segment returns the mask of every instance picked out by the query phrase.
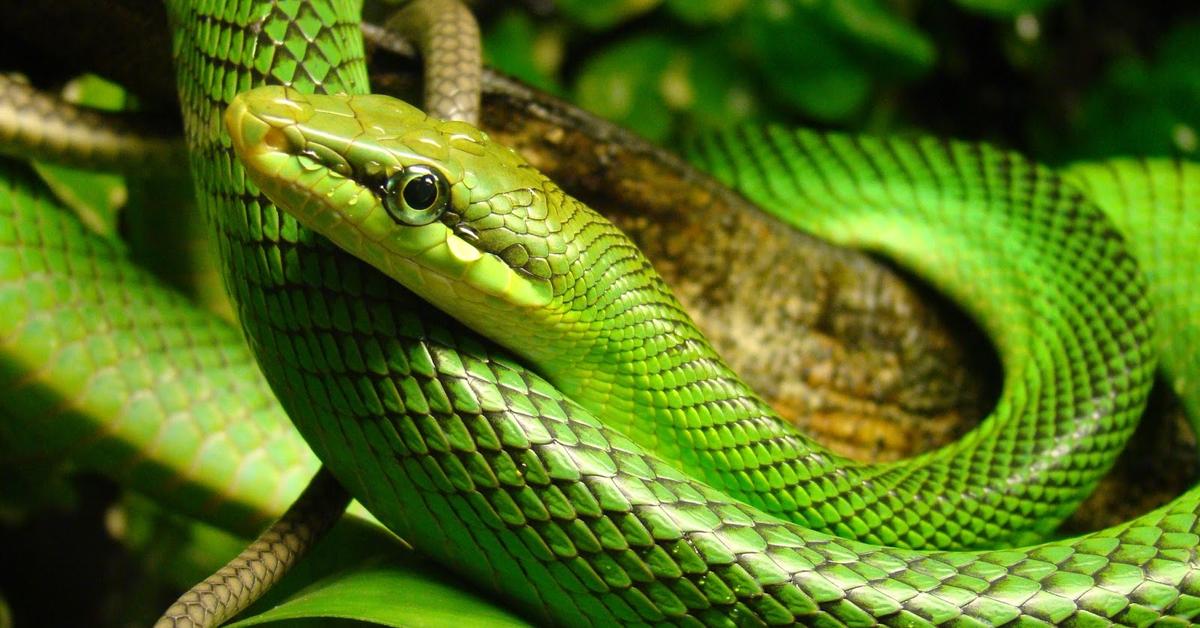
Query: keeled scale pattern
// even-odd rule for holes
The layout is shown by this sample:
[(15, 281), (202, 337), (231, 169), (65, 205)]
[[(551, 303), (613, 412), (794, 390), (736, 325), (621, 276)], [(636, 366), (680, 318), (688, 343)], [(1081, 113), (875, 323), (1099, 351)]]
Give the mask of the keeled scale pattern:
[(242, 533), (253, 533), (294, 499), (317, 465), (274, 399), (238, 331), (215, 316), (206, 314), (132, 263), (119, 244), (88, 231), (25, 166), (0, 160), (0, 399), (4, 400), (0, 439), (1, 467), (10, 478), (37, 460), (68, 460), (82, 468), (103, 469), (165, 504)]
[(193, 628), (199, 626), (219, 626), (238, 614), (272, 588), (342, 516), (350, 498), (339, 482), (323, 467), (287, 511), (234, 558), (178, 598), (155, 624), (155, 628)]
[[(494, 253), (520, 247), (522, 268), (554, 285), (556, 326), (497, 320), (498, 337), (510, 336), (564, 392), (666, 459), (693, 469), (709, 482), (772, 513), (845, 536), (889, 545), (955, 547), (1030, 542), (1051, 531), (1088, 493), (1119, 453), (1144, 405), (1152, 370), (1144, 284), (1120, 239), (1096, 208), (1062, 186), (1055, 175), (1014, 155), (977, 145), (873, 140), (777, 130), (720, 137), (702, 145), (699, 159), (763, 206), (801, 227), (846, 244), (871, 246), (887, 251), (966, 302), (999, 344), (1009, 382), (984, 428), (959, 443), (914, 461), (873, 467), (842, 459), (787, 429), (715, 354), (635, 247), (605, 220), (546, 181), (534, 182), (510, 174), (513, 200), (474, 199), (468, 223)], [(447, 148), (451, 171), (472, 158)], [(482, 189), (501, 189), (493, 180)]]
[(1194, 297), (1200, 290), (1200, 266), (1196, 254), (1200, 236), (1200, 164), (1163, 159), (1151, 160), (1122, 159), (1103, 162), (1074, 164), (1064, 172), (1067, 181), (1078, 186), (1105, 211), (1125, 236), (1131, 250), (1149, 279), (1149, 294), (1156, 318), (1156, 345), (1163, 369), (1175, 392), (1180, 396), (1195, 427), (1200, 417), (1200, 320), (1200, 300)]
[(280, 2), (218, 4), (170, 2), (176, 33), (176, 55), (195, 172), (220, 234), (227, 277), (247, 333), (269, 379), (309, 441), (342, 481), (382, 519), (424, 550), (508, 595), (533, 613), (569, 624), (653, 621), (714, 625), (806, 623), (833, 625), (982, 625), (1021, 619), (1024, 625), (1145, 623), (1164, 611), (1190, 617), (1200, 610), (1195, 570), (1196, 496), (1131, 524), (1084, 540), (1027, 551), (929, 554), (873, 547), (829, 537), (774, 520), (692, 481), (587, 416), (542, 381), (505, 361), (362, 265), (310, 236), (249, 189), (219, 130), (219, 112), (232, 92), (268, 78), (304, 89), (363, 89), (359, 47), (352, 36), (358, 9), (352, 3)]
[[(954, 531), (963, 508), (984, 522), (981, 529), (965, 522), (966, 534), (1025, 517), (1048, 533), (1107, 470), (1126, 441), (1142, 409), (1152, 376), (1149, 315), (1143, 280), (1118, 235), (1093, 205), (1062, 184), (1054, 174), (1017, 156), (982, 145), (926, 140), (909, 141), (748, 128), (707, 139), (695, 147), (695, 159), (768, 211), (794, 225), (841, 244), (880, 251), (912, 269), (962, 303), (995, 341), (1005, 370), (1005, 387), (987, 422), (956, 444), (861, 477), (884, 496), (865, 509), (912, 513), (920, 524)], [(944, 492), (936, 505), (891, 500), (898, 484), (914, 494)], [(978, 535), (980, 540), (999, 538), (994, 531)], [(1030, 542), (1037, 537), (1015, 535), (1009, 539)]]
[(445, 120), (454, 120), (477, 124), (481, 97), (482, 73), (480, 32), (473, 16), (463, 3), (453, 0), (424, 0), (407, 4), (389, 19), (387, 27), (400, 33), (410, 41), (415, 42), (423, 57), (423, 66), (430, 74), (424, 78), (424, 110)]
[(569, 625), (617, 620), (723, 625), (781, 624), (796, 621), (817, 625), (989, 625), (1022, 619), (1023, 625), (1141, 623), (1167, 612), (1189, 617), (1200, 611), (1194, 491), (1169, 508), (1122, 527), (1070, 542), (1017, 551), (925, 553), (877, 547), (832, 537), (774, 519), (691, 480), (587, 416), (545, 384), (475, 349), (466, 354), (436, 347), (407, 365), (411, 373), (436, 372), (441, 381), (419, 377), (422, 395), (404, 417), (361, 416), (345, 423), (348, 441), (369, 443), (394, 495), (368, 506), (412, 542), (462, 571)]

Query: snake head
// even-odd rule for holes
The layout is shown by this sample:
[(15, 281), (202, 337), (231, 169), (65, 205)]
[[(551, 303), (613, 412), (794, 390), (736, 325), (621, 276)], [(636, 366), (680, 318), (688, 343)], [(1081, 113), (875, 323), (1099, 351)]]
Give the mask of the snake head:
[(310, 228), (389, 275), (440, 308), (492, 338), (529, 346), (530, 314), (559, 321), (572, 318), (570, 310), (578, 304), (580, 278), (591, 263), (578, 243), (579, 228), (602, 218), (567, 195), (510, 149), (491, 141), (484, 132), (464, 123), (437, 120), (394, 98), (383, 96), (304, 95), (285, 87), (263, 87), (238, 95), (224, 116), (236, 151), (250, 178), (276, 205)]

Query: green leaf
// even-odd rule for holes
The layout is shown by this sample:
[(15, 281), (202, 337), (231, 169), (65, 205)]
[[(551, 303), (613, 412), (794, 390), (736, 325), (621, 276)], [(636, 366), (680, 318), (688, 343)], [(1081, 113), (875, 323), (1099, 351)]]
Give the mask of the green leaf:
[(686, 73), (687, 89), (691, 97), (687, 104), (688, 119), (698, 131), (728, 128), (759, 116), (763, 108), (755, 85), (745, 69), (744, 61), (730, 53), (731, 44), (721, 38), (712, 38), (688, 51)]
[[(362, 509), (353, 505), (347, 513), (286, 576), (240, 617), (246, 618), (234, 625), (248, 626), (287, 620), (340, 619), (393, 626), (435, 627), (452, 625), (525, 626), (530, 625), (470, 587), (466, 580), (454, 575), (404, 546), (403, 542), (379, 525), (354, 514)], [(148, 576), (170, 582), (181, 591), (208, 576), (241, 551), (249, 543), (196, 520), (166, 513), (145, 497), (130, 496), (110, 522), (111, 533), (141, 556)]]
[(935, 60), (935, 48), (925, 35), (898, 16), (884, 9), (874, 0), (829, 0), (801, 3), (795, 0), (763, 0), (753, 4), (746, 12), (745, 32), (764, 82), (787, 104), (814, 118), (826, 121), (843, 121), (862, 109), (875, 82), (910, 79), (929, 69)]
[(670, 12), (684, 21), (694, 24), (707, 24), (725, 22), (742, 11), (746, 4), (746, 0), (666, 0), (666, 6)]
[[(40, 163), (35, 163), (34, 168), (59, 198), (78, 215), (82, 222), (98, 234), (108, 237), (115, 236), (118, 210), (128, 200), (124, 177), (116, 174), (96, 172), (62, 166)], [(67, 84), (63, 91), (64, 99), (70, 102), (111, 111), (120, 110), (126, 103), (126, 94), (119, 86), (92, 75), (85, 75)]]
[(33, 167), (59, 199), (76, 213), (80, 220), (95, 233), (107, 237), (115, 237), (119, 210), (127, 201), (127, 191), (124, 178), (118, 174), (103, 173), (34, 161)]
[(999, 18), (1011, 18), (1024, 13), (1038, 13), (1059, 2), (1059, 0), (957, 0), (958, 4), (968, 10)]
[(1200, 22), (1178, 24), (1164, 39), (1154, 60), (1126, 58), (1116, 62), (1084, 98), (1070, 141), (1044, 147), (1054, 161), (1105, 157), (1118, 154), (1200, 156), (1200, 66), (1194, 62), (1200, 55)]
[(802, 11), (781, 0), (770, 0), (750, 13), (750, 40), (754, 47), (761, 71), (774, 92), (788, 104), (813, 117), (828, 121), (842, 120), (858, 111), (866, 101), (871, 83), (870, 74), (855, 62), (834, 32), (810, 11)]
[(628, 127), (652, 140), (663, 140), (672, 129), (672, 120), (664, 90), (664, 76), (674, 54), (673, 44), (663, 36), (647, 35), (622, 41), (592, 57), (581, 70), (574, 91), (575, 101), (581, 106), (601, 116)]
[(560, 12), (574, 22), (591, 29), (604, 29), (609, 28), (626, 20), (654, 9), (662, 0), (558, 0), (556, 6)]
[(906, 78), (916, 77), (933, 66), (936, 56), (936, 49), (932, 41), (923, 33), (907, 22), (885, 9), (875, 0), (830, 0), (826, 6), (825, 14), (831, 25), (847, 37), (850, 45), (868, 66), (878, 64)]
[(509, 9), (491, 25), (484, 37), (486, 62), (504, 72), (524, 81), (537, 88), (560, 95), (563, 90), (556, 78), (561, 63), (565, 44), (561, 29), (544, 29), (539, 31), (529, 14)]
[(461, 628), (465, 626), (485, 626), (501, 628), (527, 627), (531, 625), (491, 602), (459, 588), (461, 582), (427, 569), (414, 560), (387, 559), (382, 561), (368, 561), (348, 571), (330, 576), (315, 583), (268, 611), (235, 623), (231, 627), (252, 626), (287, 620), (323, 618), (349, 619), (388, 626), (418, 628)]

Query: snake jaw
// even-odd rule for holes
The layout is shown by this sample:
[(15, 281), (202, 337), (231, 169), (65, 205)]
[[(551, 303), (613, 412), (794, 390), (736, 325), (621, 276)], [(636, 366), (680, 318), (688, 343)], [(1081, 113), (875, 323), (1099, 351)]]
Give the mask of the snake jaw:
[[(292, 99), (311, 99), (281, 87), (265, 87), (241, 94), (234, 99), (224, 116), (235, 151), (246, 166), (247, 175), (274, 203), (305, 225), (409, 287), (428, 300), (452, 312), (546, 308), (554, 298), (551, 282), (519, 272), (498, 256), (459, 236), (451, 226), (439, 221), (420, 226), (398, 225), (384, 208), (376, 190), (354, 177), (353, 170), (339, 153), (340, 144), (354, 143), (330, 134), (313, 135), (300, 126), (323, 113), (307, 100), (296, 104)], [(414, 124), (413, 129), (398, 128), (406, 144), (434, 145), (443, 150), (432, 130)], [(469, 204), (470, 185), (460, 182), (450, 186), (451, 204), (459, 208)], [(373, 154), (371, 162), (384, 172), (398, 167), (402, 160)], [(460, 144), (466, 141), (457, 133), (450, 138)], [(486, 307), (462, 307), (465, 302)], [(451, 172), (446, 177), (463, 179)]]

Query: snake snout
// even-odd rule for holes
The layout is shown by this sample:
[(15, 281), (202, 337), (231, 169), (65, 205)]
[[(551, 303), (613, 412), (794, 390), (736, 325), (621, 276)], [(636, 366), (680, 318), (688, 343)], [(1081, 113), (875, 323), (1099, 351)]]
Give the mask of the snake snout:
[(303, 149), (286, 130), (302, 123), (313, 115), (314, 109), (300, 94), (281, 86), (266, 86), (247, 91), (234, 97), (225, 113), (224, 122), (238, 154), (245, 156), (265, 152), (276, 152), (294, 154)]

